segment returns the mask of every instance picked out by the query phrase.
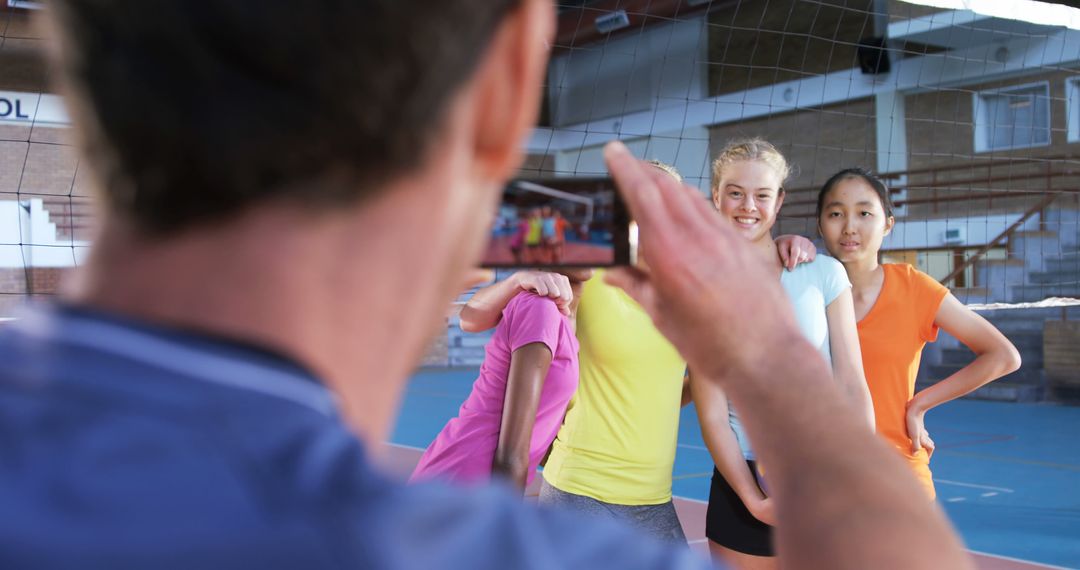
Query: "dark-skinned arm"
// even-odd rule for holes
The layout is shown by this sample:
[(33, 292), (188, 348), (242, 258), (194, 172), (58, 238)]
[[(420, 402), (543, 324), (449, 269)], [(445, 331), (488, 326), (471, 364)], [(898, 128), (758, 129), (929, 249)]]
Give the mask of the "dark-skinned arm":
[(524, 491), (528, 478), (530, 444), (541, 394), (552, 359), (551, 350), (543, 343), (529, 343), (519, 348), (512, 353), (498, 442), (493, 461), (492, 475), (502, 476)]
[(681, 406), (684, 407), (694, 400), (691, 385), (691, 377), (688, 370), (684, 377), (681, 398)]

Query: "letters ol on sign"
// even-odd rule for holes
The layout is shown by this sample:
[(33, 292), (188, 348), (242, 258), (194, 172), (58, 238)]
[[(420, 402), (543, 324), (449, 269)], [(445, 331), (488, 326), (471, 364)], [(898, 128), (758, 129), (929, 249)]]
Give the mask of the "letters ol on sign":
[(45, 93), (6, 91), (0, 91), (0, 124), (15, 125), (32, 123), (36, 125), (54, 127), (66, 126), (70, 123), (62, 100), (58, 95)]
[(0, 119), (29, 120), (32, 118), (27, 111), (28, 106), (26, 106), (21, 98), (0, 97)]

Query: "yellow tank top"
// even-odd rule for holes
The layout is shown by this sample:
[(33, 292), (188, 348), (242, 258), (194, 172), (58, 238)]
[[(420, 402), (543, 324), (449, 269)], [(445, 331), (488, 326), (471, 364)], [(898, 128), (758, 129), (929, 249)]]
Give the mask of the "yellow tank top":
[(529, 218), (529, 229), (526, 236), (526, 245), (538, 245), (541, 239), (542, 225), (542, 220), (539, 218)]
[(676, 448), (685, 362), (675, 349), (659, 332), (643, 309), (621, 290), (602, 283), (603, 271), (597, 271), (594, 277), (584, 285), (577, 317), (577, 334), (580, 345), (580, 377), (578, 390), (571, 402), (543, 473), (545, 481), (560, 490), (619, 505), (650, 505), (664, 503), (671, 499), (672, 471)]

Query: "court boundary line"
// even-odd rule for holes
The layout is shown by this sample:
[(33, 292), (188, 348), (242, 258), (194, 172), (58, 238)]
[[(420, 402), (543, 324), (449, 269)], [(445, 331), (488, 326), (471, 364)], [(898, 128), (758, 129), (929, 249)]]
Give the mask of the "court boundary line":
[(384, 445), (386, 445), (399, 448), (412, 450), (424, 452), (427, 448), (403, 444), (387, 442), (384, 442)]
[(1080, 471), (1080, 465), (1067, 464), (1017, 458), (972, 452), (945, 449), (937, 452), (942, 454), (977, 459), (1022, 465), (1028, 465), (1068, 471)]
[(934, 478), (933, 482), (949, 485), (993, 491), (1008, 493), (1013, 493), (1016, 491), (1008, 488), (977, 484), (936, 478)]
[(990, 553), (969, 549), (967, 549), (968, 552), (974, 554), (990, 558), (1031, 565), (1052, 570), (1075, 570), (1068, 567), (1054, 565), (1041, 562), (1023, 559), (1009, 556)]

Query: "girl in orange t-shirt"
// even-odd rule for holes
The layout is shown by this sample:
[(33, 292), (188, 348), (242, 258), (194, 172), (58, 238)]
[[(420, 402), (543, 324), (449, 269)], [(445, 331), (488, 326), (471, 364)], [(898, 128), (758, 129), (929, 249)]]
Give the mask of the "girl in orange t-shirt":
[[(959, 397), (1019, 368), (1020, 356), (1010, 341), (985, 319), (963, 305), (943, 285), (907, 264), (880, 264), (879, 255), (884, 237), (890, 233), (895, 222), (888, 190), (881, 180), (863, 169), (847, 169), (836, 174), (825, 183), (819, 194), (817, 209), (819, 231), (830, 254), (843, 263), (851, 282), (864, 370), (874, 404), (877, 432), (901, 453), (932, 498), (936, 495), (928, 463), (935, 445), (923, 424), (927, 410)], [(922, 349), (926, 343), (935, 341), (941, 327), (976, 353), (976, 358), (961, 370), (916, 394), (914, 390)]]

